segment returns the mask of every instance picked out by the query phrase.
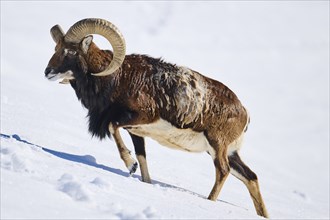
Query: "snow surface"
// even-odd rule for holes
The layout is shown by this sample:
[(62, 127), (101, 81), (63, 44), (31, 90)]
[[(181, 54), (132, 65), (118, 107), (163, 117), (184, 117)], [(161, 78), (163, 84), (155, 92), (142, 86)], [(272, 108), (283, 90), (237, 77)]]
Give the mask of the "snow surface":
[[(52, 1), (1, 1), (1, 219), (23, 218), (28, 219), (199, 219), (261, 218), (256, 214), (247, 190), (243, 184), (231, 175), (225, 183), (217, 202), (205, 200), (214, 184), (214, 168), (209, 155), (180, 152), (160, 146), (154, 141), (147, 139), (147, 156), (153, 185), (142, 183), (139, 170), (133, 177), (128, 177), (128, 172), (120, 158), (113, 140), (100, 141), (91, 138), (87, 131), (86, 111), (77, 100), (72, 87), (46, 81), (43, 72), (53, 52), (55, 45), (48, 32), (53, 25), (60, 24), (66, 31), (74, 22), (87, 17), (99, 17), (109, 20), (118, 26), (126, 38), (128, 53), (145, 53), (181, 65), (187, 66), (228, 85), (239, 97), (251, 113), (251, 122), (241, 154), (243, 159), (258, 175), (263, 196), (271, 218), (278, 219), (329, 219), (329, 1), (260, 1), (160, 2)], [(95, 41), (103, 48), (110, 47), (104, 39), (96, 36)], [(126, 132), (122, 131), (126, 144), (133, 151), (132, 144)]]

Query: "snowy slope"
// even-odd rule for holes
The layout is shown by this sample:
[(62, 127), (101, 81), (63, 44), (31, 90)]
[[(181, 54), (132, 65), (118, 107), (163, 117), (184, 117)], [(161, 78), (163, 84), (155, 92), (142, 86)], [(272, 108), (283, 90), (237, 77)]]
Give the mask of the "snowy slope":
[[(260, 218), (256, 215), (247, 190), (241, 182), (230, 175), (216, 203), (206, 200), (214, 181), (214, 167), (208, 154), (191, 154), (166, 148), (147, 138), (147, 154), (149, 169), (153, 181), (152, 185), (141, 183), (139, 170), (133, 177), (129, 177), (113, 141), (100, 141), (91, 138), (87, 131), (86, 112), (76, 98), (72, 87), (46, 81), (43, 72), (55, 47), (48, 30), (55, 24), (60, 24), (66, 31), (74, 22), (87, 17), (100, 17), (111, 21), (119, 27), (126, 39), (128, 53), (145, 53), (181, 65), (187, 66), (228, 85), (239, 97), (251, 113), (251, 122), (241, 154), (243, 159), (258, 175), (265, 202), (271, 218), (300, 218), (329, 219), (329, 2), (325, 1), (183, 2), (117, 2), (95, 1), (49, 2), (1, 1), (1, 213), (1, 219), (23, 218), (28, 219), (102, 219), (147, 219), (151, 218), (196, 219)], [(103, 48), (110, 48), (104, 39), (96, 37), (97, 43)], [(132, 144), (127, 134), (122, 131), (126, 144), (133, 150)]]

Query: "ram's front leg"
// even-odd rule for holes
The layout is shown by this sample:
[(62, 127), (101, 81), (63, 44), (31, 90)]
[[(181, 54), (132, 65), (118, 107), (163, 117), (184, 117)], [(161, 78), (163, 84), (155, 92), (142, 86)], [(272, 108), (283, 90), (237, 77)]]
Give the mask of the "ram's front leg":
[(126, 147), (121, 137), (119, 132), (119, 128), (114, 128), (111, 123), (109, 126), (109, 130), (115, 141), (121, 158), (124, 162), (129, 171), (130, 175), (134, 174), (136, 172), (138, 165), (138, 164), (135, 159), (131, 156), (130, 150)]
[(129, 132), (129, 135), (130, 133), (134, 145), (136, 157), (137, 157), (139, 163), (142, 179), (142, 181), (147, 183), (151, 183), (150, 175), (149, 175), (147, 163), (146, 159), (145, 144), (144, 138), (142, 137), (137, 136)]

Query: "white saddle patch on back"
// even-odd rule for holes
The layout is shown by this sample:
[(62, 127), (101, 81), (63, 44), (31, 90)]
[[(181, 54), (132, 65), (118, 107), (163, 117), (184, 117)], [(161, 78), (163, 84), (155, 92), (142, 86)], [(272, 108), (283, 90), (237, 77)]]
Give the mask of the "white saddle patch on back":
[(168, 122), (162, 119), (150, 124), (138, 125), (126, 127), (128, 131), (138, 136), (149, 137), (153, 139), (162, 145), (172, 148), (192, 152), (197, 152), (212, 151), (212, 147), (210, 146), (208, 141), (203, 133), (204, 132), (197, 132), (190, 129), (181, 129), (177, 128)]

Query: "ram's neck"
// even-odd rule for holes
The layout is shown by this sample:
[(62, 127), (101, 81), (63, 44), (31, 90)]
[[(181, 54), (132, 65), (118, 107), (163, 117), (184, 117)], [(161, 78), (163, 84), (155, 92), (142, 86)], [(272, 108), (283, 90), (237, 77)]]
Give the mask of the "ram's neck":
[[(80, 69), (76, 73), (74, 76), (75, 80), (70, 81), (71, 85), (75, 91), (78, 98), (86, 108), (90, 110), (94, 108), (103, 108), (104, 106), (109, 104), (105, 99), (105, 97), (111, 97), (112, 90), (109, 86), (113, 77), (111, 76), (105, 76), (99, 77), (91, 75), (93, 73), (97, 73), (102, 71), (108, 66), (112, 59), (112, 51), (107, 51), (101, 50), (93, 43), (92, 43), (84, 59), (81, 59)], [(99, 94), (102, 93), (102, 95)]]
[(91, 73), (98, 73), (103, 71), (110, 63), (112, 59), (113, 55), (113, 53), (112, 52), (107, 50), (108, 51), (101, 50), (96, 46), (97, 45), (93, 43), (91, 44), (86, 57), (86, 60), (88, 64), (88, 72)]

